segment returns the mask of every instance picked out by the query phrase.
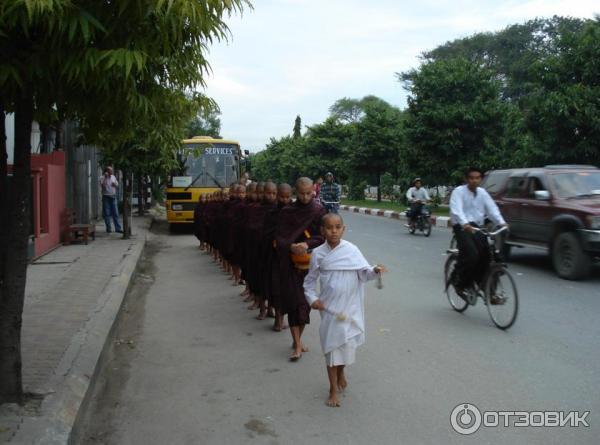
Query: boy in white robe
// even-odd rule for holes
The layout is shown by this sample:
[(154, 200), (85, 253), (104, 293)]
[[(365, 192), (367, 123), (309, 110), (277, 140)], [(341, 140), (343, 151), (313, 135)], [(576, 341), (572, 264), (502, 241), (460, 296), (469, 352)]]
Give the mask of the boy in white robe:
[[(311, 258), (309, 271), (304, 281), (305, 296), (312, 308), (320, 311), (321, 322), (319, 331), (322, 349), (325, 356), (330, 388), (327, 405), (333, 407), (340, 406), (337, 396), (337, 390), (343, 391), (347, 385), (343, 367), (353, 363), (355, 359), (355, 348), (364, 343), (364, 282), (377, 278), (379, 274), (386, 271), (383, 265), (370, 266), (356, 245), (341, 239), (345, 229), (341, 216), (331, 213), (323, 217), (321, 231), (327, 242), (313, 250)], [(317, 294), (317, 282), (318, 278), (320, 282), (320, 295)]]

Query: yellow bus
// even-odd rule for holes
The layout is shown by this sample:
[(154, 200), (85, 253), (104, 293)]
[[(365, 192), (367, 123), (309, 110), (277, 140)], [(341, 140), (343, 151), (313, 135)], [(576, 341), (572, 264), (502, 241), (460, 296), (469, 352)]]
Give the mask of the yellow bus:
[(193, 138), (183, 140), (181, 148), (177, 154), (179, 165), (179, 170), (169, 177), (166, 192), (166, 204), (167, 218), (170, 229), (174, 229), (175, 225), (186, 224), (192, 224), (194, 220), (194, 208), (201, 194), (207, 194), (228, 187), (240, 179), (240, 162), (242, 155), (239, 143), (231, 140), (217, 139), (207, 136), (194, 136)]

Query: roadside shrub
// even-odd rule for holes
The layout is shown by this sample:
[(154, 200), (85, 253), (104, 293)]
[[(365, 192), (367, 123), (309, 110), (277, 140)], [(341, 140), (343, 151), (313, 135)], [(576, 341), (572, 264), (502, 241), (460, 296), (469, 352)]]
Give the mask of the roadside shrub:
[(351, 200), (365, 200), (365, 190), (367, 186), (366, 181), (350, 181), (348, 185), (348, 198)]

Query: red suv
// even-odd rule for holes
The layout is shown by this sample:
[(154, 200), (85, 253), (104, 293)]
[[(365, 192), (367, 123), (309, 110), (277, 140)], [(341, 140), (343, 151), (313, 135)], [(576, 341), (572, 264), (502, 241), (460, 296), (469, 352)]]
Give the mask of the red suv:
[(507, 259), (512, 247), (533, 247), (549, 251), (556, 274), (563, 278), (573, 280), (585, 278), (590, 273), (594, 259), (600, 259), (600, 169), (592, 166), (566, 165), (552, 165), (541, 168), (531, 168), (491, 171), (487, 173), (482, 185), (491, 195), (498, 205), (511, 230), (504, 247), (504, 254)]

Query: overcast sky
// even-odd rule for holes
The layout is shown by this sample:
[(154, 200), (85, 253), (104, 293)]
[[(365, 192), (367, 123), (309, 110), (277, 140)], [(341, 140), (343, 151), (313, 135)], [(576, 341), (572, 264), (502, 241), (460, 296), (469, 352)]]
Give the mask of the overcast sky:
[(401, 108), (406, 105), (406, 94), (393, 73), (419, 66), (419, 54), (451, 40), (483, 31), (493, 31), (537, 17), (560, 15), (591, 18), (600, 11), (600, 2), (596, 0), (532, 0), (528, 1), (474, 0), (433, 1), (427, 0), (253, 0), (254, 9), (228, 21), (232, 34), (230, 41), (217, 44), (210, 48), (209, 58), (213, 71), (208, 80), (207, 94), (215, 99), (221, 107), (222, 136), (240, 141), (243, 149), (262, 150), (271, 137), (280, 137), (291, 133), (296, 115), (301, 115), (303, 126), (321, 122), (328, 116), (328, 108), (340, 97), (360, 98), (372, 93)]

